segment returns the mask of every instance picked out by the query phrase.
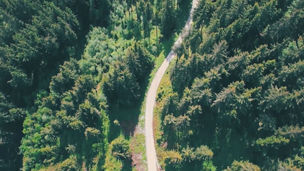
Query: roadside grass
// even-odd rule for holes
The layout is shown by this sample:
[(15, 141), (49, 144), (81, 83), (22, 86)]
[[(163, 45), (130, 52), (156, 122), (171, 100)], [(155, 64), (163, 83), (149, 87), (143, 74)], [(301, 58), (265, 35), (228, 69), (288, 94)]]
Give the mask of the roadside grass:
[(140, 142), (144, 142), (145, 141), (145, 137), (144, 134), (138, 134), (136, 135), (135, 135), (133, 139), (132, 138), (131, 143), (133, 143), (135, 147), (139, 147), (138, 148), (134, 148), (134, 152), (136, 153), (140, 153), (145, 150), (145, 144)]
[(154, 137), (156, 142), (155, 147), (156, 145), (156, 151), (159, 163), (161, 167), (161, 168), (165, 168), (165, 160), (170, 156), (171, 156), (176, 154), (172, 151), (166, 151), (165, 146), (166, 148), (166, 143), (162, 143), (161, 145), (163, 132), (161, 128), (162, 118), (161, 120), (162, 110), (166, 102), (173, 92), (172, 86), (170, 78), (170, 72), (174, 66), (174, 65), (176, 58), (174, 58), (174, 59), (170, 64), (164, 76), (161, 81), (160, 85), (157, 91), (156, 102), (154, 109), (153, 124), (154, 122)]
[(146, 89), (145, 95), (140, 107), (140, 113), (138, 117), (137, 131), (136, 129), (132, 138), (131, 136), (130, 143), (130, 148), (133, 155), (140, 155), (141, 157), (139, 162), (146, 171), (147, 169), (146, 160), (145, 139), (144, 129), (145, 113), (146, 94), (154, 77), (154, 76), (164, 60), (165, 59), (164, 50), (163, 50), (158, 57), (154, 59), (154, 68), (151, 73), (148, 81), (148, 85)]
[(160, 85), (157, 91), (156, 102), (156, 104), (154, 108), (154, 114), (153, 118), (155, 118), (154, 121), (154, 128), (155, 126), (154, 133), (155, 139), (157, 140), (161, 139), (162, 135), (162, 131), (160, 131), (161, 121), (161, 115), (162, 109), (166, 101), (169, 97), (172, 92), (173, 92), (171, 83), (170, 78), (170, 69), (172, 68), (172, 64), (170, 64), (169, 67), (161, 81)]

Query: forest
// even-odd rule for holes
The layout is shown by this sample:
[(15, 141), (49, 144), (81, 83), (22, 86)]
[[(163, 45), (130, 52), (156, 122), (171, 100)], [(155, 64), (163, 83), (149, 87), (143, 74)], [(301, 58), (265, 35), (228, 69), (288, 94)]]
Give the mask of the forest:
[[(0, 0), (0, 170), (9, 171), (22, 170), (27, 171), (34, 170), (57, 171), (100, 170), (146, 170), (146, 159), (143, 138), (135, 133), (141, 122), (146, 92), (155, 72), (171, 49), (187, 20), (192, 1), (187, 0)], [(193, 22), (191, 31), (176, 51), (177, 56), (171, 63), (158, 91), (155, 114), (156, 118), (154, 131), (158, 161), (162, 170), (187, 171), (192, 170), (212, 171), (216, 170), (237, 171), (286, 170), (304, 171), (304, 0), (199, 0), (193, 15)]]
[(111, 166), (123, 163), (125, 168), (131, 168), (130, 159), (129, 140), (125, 138), (122, 132), (123, 127), (115, 127), (117, 123), (131, 113), (114, 114), (117, 112), (138, 105), (144, 94), (150, 72), (154, 66), (155, 59), (170, 48), (174, 34), (182, 23), (176, 21), (190, 1), (172, 0), (165, 1), (159, 0), (146, 1), (142, 0), (78, 0), (74, 1), (64, 0), (0, 0), (0, 123), (0, 170), (116, 170)]
[(304, 1), (300, 0), (219, 0), (215, 1), (201, 0), (194, 14), (194, 27), (191, 33), (183, 43), (182, 48), (178, 50), (178, 57), (171, 68), (158, 95), (160, 126), (158, 142), (160, 150), (158, 150), (160, 163), (165, 170), (220, 170), (235, 171), (246, 170), (250, 171), (269, 170), (304, 170), (304, 129), (303, 125), (304, 119), (304, 81), (304, 43), (303, 39), (304, 27)]

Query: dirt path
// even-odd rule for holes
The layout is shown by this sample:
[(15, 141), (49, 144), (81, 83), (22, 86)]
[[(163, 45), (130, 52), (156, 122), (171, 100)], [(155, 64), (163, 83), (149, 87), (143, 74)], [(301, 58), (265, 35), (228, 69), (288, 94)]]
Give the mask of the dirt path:
[(174, 44), (171, 51), (166, 58), (156, 73), (154, 78), (153, 79), (147, 94), (146, 102), (145, 117), (145, 133), (146, 153), (147, 157), (148, 171), (155, 171), (160, 170), (159, 164), (158, 163), (156, 154), (154, 138), (153, 131), (153, 110), (155, 103), (157, 91), (159, 85), (162, 78), (165, 73), (165, 72), (168, 67), (171, 60), (176, 56), (175, 49), (180, 47), (181, 44), (183, 40), (189, 33), (193, 22), (192, 17), (193, 19), (193, 12), (195, 8), (196, 8), (198, 4), (198, 0), (193, 0), (192, 5), (192, 6), (189, 17), (185, 26), (182, 32), (177, 40)]

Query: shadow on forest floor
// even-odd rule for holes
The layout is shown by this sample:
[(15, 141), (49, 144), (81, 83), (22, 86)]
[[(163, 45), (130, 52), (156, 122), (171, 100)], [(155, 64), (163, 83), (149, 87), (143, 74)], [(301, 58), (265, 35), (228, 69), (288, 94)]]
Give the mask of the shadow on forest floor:
[(132, 162), (131, 160), (125, 160), (127, 161), (123, 161), (123, 166), (121, 170), (124, 171), (132, 171), (132, 164), (131, 166)]
[[(123, 134), (128, 141), (133, 135), (139, 120), (139, 117), (144, 100), (146, 91), (148, 88), (149, 81), (149, 77), (148, 76), (146, 80), (141, 86), (142, 90), (141, 91), (139, 100), (132, 105), (130, 106), (125, 106), (113, 105), (109, 107), (110, 130), (109, 140), (110, 142), (121, 134)], [(118, 122), (116, 125), (115, 122), (116, 119)]]
[[(110, 140), (111, 141), (120, 135), (122, 133), (128, 140), (132, 135), (133, 137), (133, 133), (138, 122), (138, 119), (140, 112), (141, 105), (139, 104), (136, 105), (128, 107), (114, 107), (111, 109), (110, 116), (110, 123), (111, 121), (110, 127), (110, 131), (111, 133), (109, 138)], [(119, 123), (120, 124), (115, 124), (116, 123), (114, 123), (116, 119)]]

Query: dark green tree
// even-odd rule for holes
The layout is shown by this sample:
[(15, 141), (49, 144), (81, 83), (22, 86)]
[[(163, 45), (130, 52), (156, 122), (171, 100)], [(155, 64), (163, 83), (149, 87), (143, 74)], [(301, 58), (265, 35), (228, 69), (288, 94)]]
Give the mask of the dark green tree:
[(166, 40), (171, 37), (171, 36), (176, 28), (175, 14), (174, 9), (172, 2), (172, 0), (165, 0), (167, 1), (163, 1), (163, 8), (161, 20), (161, 32), (163, 36), (163, 39)]

